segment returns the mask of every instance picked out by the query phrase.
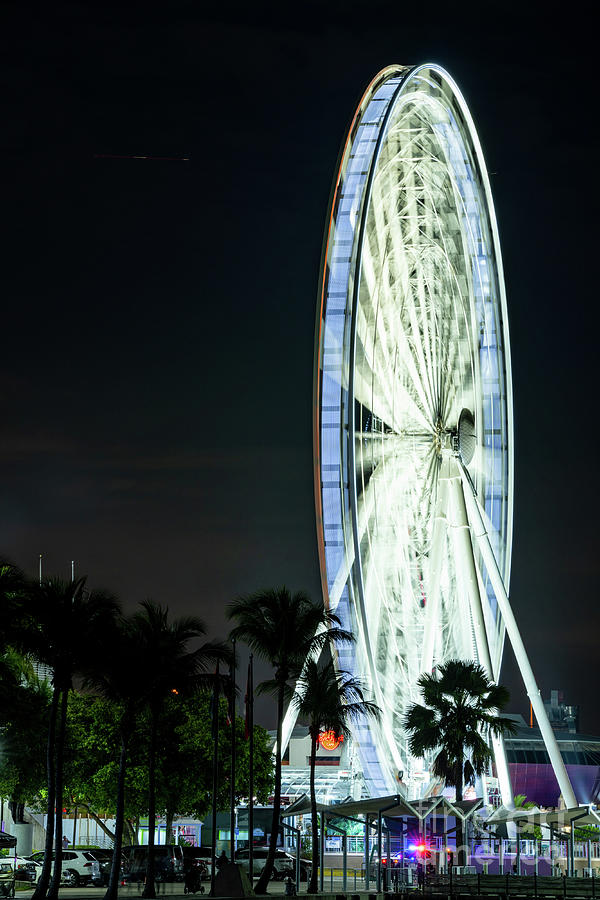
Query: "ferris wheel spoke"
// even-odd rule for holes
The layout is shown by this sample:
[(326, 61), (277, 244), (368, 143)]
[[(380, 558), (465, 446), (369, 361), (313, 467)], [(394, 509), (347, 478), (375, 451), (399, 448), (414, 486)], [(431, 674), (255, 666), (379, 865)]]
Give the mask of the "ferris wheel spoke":
[(393, 342), (398, 348), (398, 356), (408, 377), (408, 382), (413, 388), (415, 400), (419, 405), (426, 420), (432, 425), (431, 410), (431, 399), (424, 386), (419, 363), (418, 355), (408, 339), (404, 325), (397, 314), (393, 322), (386, 316), (386, 310), (392, 310), (397, 301), (388, 285), (381, 282), (375, 283), (371, 274), (374, 270), (374, 262), (367, 244), (364, 250), (364, 283), (369, 301), (361, 304), (361, 309), (368, 307), (371, 312), (370, 318), (364, 311), (357, 323), (357, 329), (363, 348), (371, 347), (369, 355), (376, 379), (384, 385), (390, 397), (398, 383), (397, 377), (392, 387), (391, 376), (393, 369), (389, 344)]
[[(418, 297), (418, 310), (415, 304), (415, 292), (410, 289), (410, 277), (407, 285), (408, 265), (405, 250), (405, 238), (402, 227), (404, 221), (412, 224), (417, 213), (414, 192), (410, 191), (410, 180), (405, 173), (402, 185), (406, 193), (402, 217), (394, 216), (385, 228), (386, 240), (384, 262), (393, 275), (393, 289), (390, 283), (391, 279), (384, 277), (384, 290), (387, 295), (387, 309), (394, 310), (398, 304), (397, 283), (406, 285), (402, 295), (402, 305), (408, 317), (409, 333), (419, 335), (424, 323), (419, 322), (418, 312), (422, 314), (424, 307), (424, 299), (422, 295)], [(420, 394), (422, 398), (426, 398), (427, 406), (431, 413), (434, 403), (433, 399), (432, 368), (423, 344), (428, 345), (428, 341), (417, 340), (413, 342), (412, 354), (415, 370), (420, 373), (419, 382), (422, 387)], [(378, 181), (374, 187), (375, 209), (382, 208), (385, 186)], [(387, 267), (383, 265), (382, 270), (385, 277)], [(390, 326), (388, 330), (393, 338), (394, 333)], [(388, 235), (393, 251), (388, 247)], [(396, 317), (390, 317), (391, 324)], [(414, 231), (418, 235), (418, 227)]]
[(432, 425), (423, 407), (422, 398), (417, 392), (412, 392), (406, 384), (398, 379), (392, 380), (393, 370), (389, 364), (389, 359), (368, 352), (369, 344), (366, 329), (366, 320), (361, 316), (357, 322), (357, 331), (361, 340), (361, 351), (357, 353), (357, 359), (355, 367), (355, 396), (363, 406), (370, 408), (380, 419), (388, 424), (391, 429), (398, 433), (409, 427), (416, 427), (432, 433)]

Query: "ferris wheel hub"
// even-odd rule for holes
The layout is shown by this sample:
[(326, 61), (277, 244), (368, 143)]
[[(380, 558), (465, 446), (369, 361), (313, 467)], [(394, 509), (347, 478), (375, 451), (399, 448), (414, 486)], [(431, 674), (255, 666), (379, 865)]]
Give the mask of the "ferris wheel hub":
[(460, 415), (458, 423), (458, 452), (465, 466), (470, 464), (474, 455), (477, 443), (477, 439), (474, 416), (470, 410), (463, 408)]

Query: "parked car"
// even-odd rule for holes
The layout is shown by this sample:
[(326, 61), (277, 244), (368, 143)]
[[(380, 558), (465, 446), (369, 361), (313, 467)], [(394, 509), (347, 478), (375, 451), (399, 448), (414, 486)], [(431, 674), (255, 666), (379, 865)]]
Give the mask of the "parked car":
[(0, 858), (0, 898), (13, 898), (15, 895), (15, 879), (13, 866), (7, 858)]
[[(83, 850), (68, 850), (66, 849), (62, 851), (62, 867), (63, 881), (74, 886), (90, 884), (92, 876), (92, 865), (96, 860), (95, 851)], [(44, 854), (42, 850), (31, 855), (30, 860), (43, 864)], [(52, 857), (53, 862), (56, 855), (54, 851)]]
[(15, 857), (11, 856), (2, 859), (3, 865), (10, 865), (11, 869), (15, 871), (15, 880), (28, 883), (36, 884), (42, 869), (41, 864), (35, 862), (31, 859), (19, 856)]
[[(184, 875), (184, 860), (182, 847), (178, 845), (155, 845), (154, 849), (155, 869), (155, 881), (164, 882), (183, 881)], [(128, 871), (125, 876), (126, 881), (143, 881), (146, 872), (149, 849), (147, 845), (128, 845), (123, 847), (123, 854), (128, 858)]]
[[(92, 864), (92, 868), (91, 883), (95, 886), (108, 886), (114, 853), (112, 849), (93, 850), (96, 859)], [(120, 876), (120, 880), (123, 881), (128, 870), (128, 860), (123, 856), (121, 856)]]
[[(289, 875), (294, 879), (296, 870), (296, 856), (282, 850), (276, 850), (272, 879), (281, 881)], [(253, 851), (253, 875), (261, 875), (268, 855), (268, 847), (255, 847)], [(249, 849), (238, 850), (234, 860), (249, 872)], [(300, 879), (307, 882), (310, 878), (311, 864), (310, 860), (300, 858)]]

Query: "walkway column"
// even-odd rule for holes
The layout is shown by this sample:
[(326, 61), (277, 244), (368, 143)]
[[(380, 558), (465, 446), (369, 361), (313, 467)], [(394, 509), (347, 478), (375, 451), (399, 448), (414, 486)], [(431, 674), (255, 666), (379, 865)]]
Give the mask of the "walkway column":
[(325, 839), (326, 821), (324, 813), (321, 811), (320, 818), (321, 827), (320, 832), (320, 855), (319, 853), (320, 861), (320, 891), (323, 892), (324, 878), (324, 861)]
[(377, 889), (377, 893), (381, 892), (382, 872), (382, 813), (378, 812), (377, 837), (377, 852), (378, 856), (377, 865), (377, 877), (376, 881)]
[(365, 815), (365, 838), (364, 842), (365, 852), (365, 890), (369, 891), (370, 885), (370, 847), (369, 824), (369, 820), (368, 815)]
[(571, 824), (571, 829), (569, 837), (568, 849), (569, 859), (569, 873), (572, 878), (575, 874), (574, 859), (574, 834), (575, 828), (573, 822)]
[(386, 890), (389, 892), (391, 889), (391, 835), (389, 827), (386, 830), (387, 843), (386, 864), (387, 875), (386, 880)]

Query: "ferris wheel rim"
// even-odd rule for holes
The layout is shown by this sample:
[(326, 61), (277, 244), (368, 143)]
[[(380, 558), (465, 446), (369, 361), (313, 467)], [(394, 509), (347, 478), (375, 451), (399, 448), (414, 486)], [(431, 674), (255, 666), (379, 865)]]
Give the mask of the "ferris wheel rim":
[[(513, 426), (511, 365), (505, 290), (497, 225), (486, 166), (473, 122), (463, 97), (455, 83), (443, 68), (432, 62), (406, 69), (400, 66), (389, 66), (373, 79), (358, 106), (341, 153), (331, 198), (323, 253), (319, 302), (317, 312), (317, 335), (315, 349), (314, 441), (315, 447), (315, 492), (319, 554), (324, 597), (331, 606), (336, 604), (330, 595), (325, 547), (325, 531), (320, 477), (322, 473), (321, 424), (323, 416), (320, 379), (324, 352), (321, 332), (326, 320), (326, 273), (336, 200), (345, 176), (344, 166), (352, 134), (376, 91), (391, 78), (398, 77), (399, 81), (388, 104), (385, 116), (378, 124), (377, 145), (369, 164), (369, 175), (362, 202), (359, 235), (356, 241), (356, 256), (351, 305), (351, 342), (348, 393), (348, 472), (349, 510), (352, 522), (351, 532), (354, 545), (351, 565), (359, 571), (356, 583), (359, 593), (363, 590), (362, 560), (359, 539), (357, 484), (353, 475), (357, 472), (355, 439), (356, 427), (355, 395), (357, 322), (361, 284), (361, 269), (367, 221), (380, 151), (386, 136), (387, 125), (396, 107), (396, 102), (411, 81), (426, 70), (435, 71), (448, 86), (460, 109), (468, 138), (479, 168), (486, 220), (489, 227), (498, 294), (494, 300), (500, 311), (502, 348), (500, 352), (506, 409), (505, 446), (502, 451), (506, 459), (507, 495), (506, 528), (504, 534), (504, 578), (508, 580), (512, 539), (513, 493)], [(363, 636), (368, 634), (364, 598), (360, 605), (363, 618)], [(465, 409), (461, 403), (456, 411), (456, 429)], [(372, 647), (367, 639), (366, 655), (372, 657)]]

